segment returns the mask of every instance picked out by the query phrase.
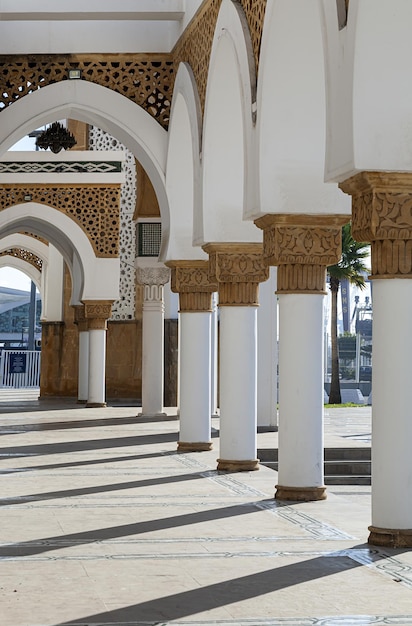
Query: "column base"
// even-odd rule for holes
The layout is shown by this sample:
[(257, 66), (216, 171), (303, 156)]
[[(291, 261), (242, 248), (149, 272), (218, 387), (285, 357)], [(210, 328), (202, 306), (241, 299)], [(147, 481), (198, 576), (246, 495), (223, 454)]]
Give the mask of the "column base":
[(77, 399), (77, 404), (87, 404), (87, 400), (86, 399), (82, 400), (83, 399)]
[(305, 502), (321, 500), (325, 500), (327, 498), (326, 487), (292, 487), (276, 485), (275, 499), (280, 500), (284, 500)]
[(86, 408), (106, 408), (107, 406), (106, 402), (88, 402), (85, 404)]
[(213, 446), (213, 442), (186, 442), (178, 441), (177, 446), (177, 451), (188, 452), (192, 451), (194, 452), (207, 451), (211, 450)]
[(139, 418), (157, 418), (162, 419), (167, 418), (169, 417), (167, 413), (163, 412), (158, 412), (160, 413), (138, 413), (137, 416)]
[(388, 529), (371, 526), (368, 527), (370, 533), (368, 540), (368, 544), (394, 548), (412, 548), (412, 529)]
[(274, 426), (274, 425), (272, 426), (257, 426), (257, 433), (276, 432), (278, 432), (278, 426)]
[(247, 460), (235, 460), (217, 459), (218, 464), (217, 467), (217, 471), (229, 471), (233, 472), (248, 471), (252, 471), (259, 470), (259, 459)]

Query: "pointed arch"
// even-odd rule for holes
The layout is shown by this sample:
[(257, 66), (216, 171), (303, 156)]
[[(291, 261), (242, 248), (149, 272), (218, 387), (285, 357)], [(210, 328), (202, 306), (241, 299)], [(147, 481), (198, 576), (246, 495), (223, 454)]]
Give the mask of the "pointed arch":
[(42, 88), (25, 96), (1, 112), (0, 141), (0, 156), (23, 136), (34, 129), (58, 119), (67, 118), (76, 119), (97, 126), (114, 136), (130, 150), (145, 169), (156, 192), (162, 219), (162, 247), (167, 246), (170, 220), (168, 202), (165, 187), (165, 172), (167, 145), (167, 132), (146, 111), (123, 96), (109, 89), (87, 81), (77, 80), (66, 80)]
[(166, 175), (166, 185), (172, 218), (170, 225), (170, 237), (166, 260), (189, 259), (204, 259), (208, 257), (199, 246), (194, 246), (193, 242), (196, 237), (196, 218), (199, 213), (201, 200), (201, 175), (200, 162), (201, 140), (201, 112), (200, 101), (194, 76), (190, 66), (185, 63), (181, 63), (178, 70), (174, 88), (169, 129), (169, 136)]
[(0, 238), (25, 230), (42, 237), (53, 244), (62, 255), (68, 265), (72, 279), (72, 295), (71, 304), (77, 304), (84, 300), (94, 300), (98, 299), (113, 300), (118, 299), (119, 269), (119, 259), (99, 258), (95, 256), (91, 243), (82, 228), (69, 217), (52, 207), (31, 202), (12, 206), (0, 211)]
[(254, 203), (253, 115), (255, 80), (254, 60), (249, 32), (240, 5), (230, 0), (223, 0), (218, 18), (213, 41), (209, 68), (204, 119), (202, 160), (203, 168), (203, 199), (201, 233), (202, 243), (225, 241), (223, 242), (261, 241), (261, 234), (253, 224), (244, 220)]

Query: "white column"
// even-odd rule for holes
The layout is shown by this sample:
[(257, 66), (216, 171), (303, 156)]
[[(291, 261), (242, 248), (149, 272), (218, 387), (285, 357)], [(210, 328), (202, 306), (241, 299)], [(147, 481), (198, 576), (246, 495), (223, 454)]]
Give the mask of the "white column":
[(88, 401), (89, 356), (89, 330), (80, 330), (79, 327), (78, 344), (79, 353), (78, 368), (78, 402), (82, 403)]
[(179, 393), (180, 403), (180, 432), (178, 449), (205, 450), (211, 449), (211, 409), (210, 390), (211, 368), (211, 312), (181, 312), (179, 316), (180, 340), (179, 346), (180, 364), (180, 389)]
[(212, 294), (212, 306), (211, 329), (211, 410), (212, 416), (218, 416), (218, 294), (216, 292)]
[(163, 285), (144, 285), (144, 295), (142, 325), (143, 332), (142, 345), (142, 409), (141, 416), (165, 415), (163, 411), (164, 373), (164, 318)]
[(105, 397), (105, 372), (106, 350), (106, 330), (102, 329), (89, 329), (89, 366), (88, 389), (88, 396), (87, 407), (102, 407), (106, 406)]
[(271, 267), (269, 280), (261, 284), (259, 292), (258, 325), (258, 363), (257, 367), (258, 373), (257, 386), (257, 421), (258, 431), (274, 431), (277, 427), (277, 314), (276, 278), (277, 268)]
[(231, 469), (231, 461), (235, 462), (233, 467), (239, 471), (243, 463), (248, 469), (255, 469), (259, 466), (256, 458), (257, 432), (257, 306), (220, 306), (220, 457), (218, 463), (218, 469)]
[(325, 495), (323, 461), (323, 304), (324, 295), (320, 294), (279, 294), (279, 454), (279, 471), (276, 498), (303, 500), (324, 499)]
[(163, 288), (170, 278), (170, 269), (158, 262), (151, 259), (139, 259), (137, 261), (137, 281), (144, 285), (142, 317), (142, 410), (139, 416), (166, 416), (163, 410), (164, 386), (164, 297)]
[(409, 530), (400, 540), (405, 542), (398, 545), (411, 545), (412, 529), (412, 421), (411, 417), (412, 397), (411, 370), (412, 366), (412, 334), (411, 330), (412, 308), (412, 279), (373, 279), (373, 346), (372, 391), (373, 395), (372, 416), (372, 521), (371, 534), (375, 534), (373, 543), (380, 543), (379, 539), (385, 537), (385, 533), (378, 529), (397, 529), (392, 532)]

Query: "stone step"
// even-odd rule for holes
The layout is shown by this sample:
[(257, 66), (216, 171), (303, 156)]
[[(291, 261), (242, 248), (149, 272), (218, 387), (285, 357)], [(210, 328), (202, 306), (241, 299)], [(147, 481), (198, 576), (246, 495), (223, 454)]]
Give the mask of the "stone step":
[[(324, 468), (326, 485), (339, 484), (366, 485), (371, 484), (371, 452), (370, 448), (327, 448), (325, 451), (325, 461)], [(262, 464), (276, 471), (278, 470), (278, 449), (258, 449), (258, 457)]]

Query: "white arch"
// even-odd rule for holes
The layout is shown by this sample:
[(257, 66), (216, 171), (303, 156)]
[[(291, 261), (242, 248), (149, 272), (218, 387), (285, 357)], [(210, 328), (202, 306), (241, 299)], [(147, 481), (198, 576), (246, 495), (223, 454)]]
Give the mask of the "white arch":
[(2, 251), (13, 248), (21, 248), (30, 252), (46, 263), (48, 262), (48, 245), (33, 237), (20, 233), (14, 233), (0, 239), (0, 251)]
[[(274, 213), (337, 214), (350, 213), (350, 200), (334, 185), (324, 184), (326, 109), (324, 63), (320, 14), (318, 3), (305, 0), (268, 0), (266, 9), (259, 66), (257, 112), (257, 156), (259, 176), (259, 214)], [(336, 2), (329, 2), (334, 8), (337, 25)]]
[(200, 146), (201, 120), (201, 111), (199, 98), (193, 73), (189, 65), (185, 63), (180, 63), (175, 82), (169, 128), (169, 137), (166, 174), (166, 187), (168, 195), (171, 215), (169, 244), (165, 260), (200, 259), (207, 259), (207, 256), (199, 246), (193, 247), (195, 214), (199, 214), (201, 199)]
[(261, 232), (251, 223), (244, 220), (254, 202), (253, 117), (252, 113), (254, 78), (254, 67), (253, 56), (250, 40), (244, 35), (249, 32), (245, 26), (243, 13), (239, 6), (230, 0), (223, 0), (219, 13), (212, 46), (205, 105), (203, 141), (203, 193), (202, 222), (195, 230), (201, 234), (202, 243), (213, 242), (252, 242), (261, 241)]
[(35, 283), (37, 288), (41, 293), (41, 272), (30, 263), (21, 258), (15, 257), (11, 255), (0, 256), (0, 268), (6, 267), (10, 267), (17, 270), (22, 272), (29, 277), (30, 280)]
[(165, 171), (167, 144), (167, 133), (147, 112), (124, 96), (109, 89), (84, 80), (66, 80), (42, 88), (18, 100), (2, 112), (2, 123), (0, 127), (0, 156), (23, 136), (34, 129), (57, 119), (68, 118), (77, 119), (97, 126), (114, 136), (130, 150), (144, 167), (155, 189), (162, 217), (162, 246), (166, 246), (169, 230), (169, 212), (167, 196), (165, 188)]
[(0, 211), (0, 238), (20, 231), (25, 229), (46, 239), (57, 248), (65, 260), (71, 273), (73, 287), (71, 304), (77, 304), (82, 300), (94, 300), (99, 299), (116, 300), (118, 296), (119, 274), (119, 259), (97, 258), (87, 236), (81, 227), (73, 220), (60, 211), (49, 206), (31, 202), (13, 206)]

